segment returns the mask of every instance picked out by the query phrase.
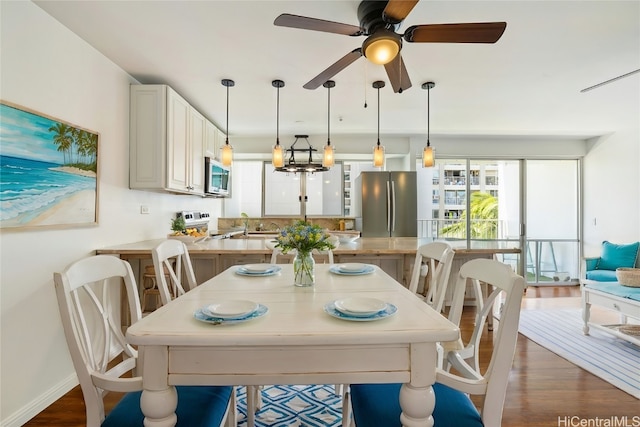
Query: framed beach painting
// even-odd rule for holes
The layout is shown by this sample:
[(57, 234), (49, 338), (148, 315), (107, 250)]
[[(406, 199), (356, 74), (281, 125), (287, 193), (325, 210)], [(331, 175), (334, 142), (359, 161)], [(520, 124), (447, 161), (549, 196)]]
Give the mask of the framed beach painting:
[(99, 134), (5, 101), (0, 101), (0, 230), (42, 228), (56, 228), (98, 225), (98, 156)]

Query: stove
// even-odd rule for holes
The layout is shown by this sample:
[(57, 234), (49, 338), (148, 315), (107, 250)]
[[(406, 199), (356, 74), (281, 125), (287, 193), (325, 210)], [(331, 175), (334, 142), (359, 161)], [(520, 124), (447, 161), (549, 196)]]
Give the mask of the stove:
[(203, 234), (208, 235), (210, 217), (209, 213), (205, 212), (195, 211), (183, 211), (177, 213), (176, 217), (183, 217), (185, 221), (185, 225), (187, 229), (193, 228), (197, 229), (199, 233)]

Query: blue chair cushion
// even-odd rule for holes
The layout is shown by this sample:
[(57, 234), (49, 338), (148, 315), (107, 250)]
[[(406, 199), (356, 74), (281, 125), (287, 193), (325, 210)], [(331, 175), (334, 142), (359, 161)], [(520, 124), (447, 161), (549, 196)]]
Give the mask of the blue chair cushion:
[[(400, 417), (401, 411), (399, 400), (399, 395), (401, 384), (351, 384), (350, 389), (354, 420), (357, 427), (401, 427)], [(483, 423), (478, 411), (466, 394), (437, 382), (433, 387), (436, 399), (435, 409), (433, 413), (434, 427), (482, 427)]]
[(606, 282), (613, 282), (617, 281), (617, 279), (615, 270), (599, 270), (595, 270), (587, 271), (586, 274), (586, 279), (597, 281)]
[(634, 267), (638, 253), (640, 242), (636, 242), (631, 244), (620, 245), (611, 243), (607, 241), (603, 241), (602, 253), (600, 259), (597, 264), (596, 269), (603, 270), (615, 270), (618, 268), (630, 268)]
[[(226, 411), (233, 388), (229, 386), (176, 386), (178, 397), (178, 405), (176, 410), (177, 420), (176, 426), (191, 427), (216, 427), (220, 425)], [(103, 422), (101, 427), (143, 427), (144, 416), (140, 408), (140, 401), (141, 391), (126, 394), (108, 414)]]

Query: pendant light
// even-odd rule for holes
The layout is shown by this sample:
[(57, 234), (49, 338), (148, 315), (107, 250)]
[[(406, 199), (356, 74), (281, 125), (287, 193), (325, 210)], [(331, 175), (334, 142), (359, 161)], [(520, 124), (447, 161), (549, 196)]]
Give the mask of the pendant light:
[(335, 83), (333, 80), (329, 80), (322, 85), (327, 88), (328, 94), (328, 121), (327, 128), (328, 126), (327, 139), (327, 144), (324, 149), (323, 161), (322, 162), (323, 167), (329, 168), (334, 166), (334, 149), (331, 145), (330, 138), (330, 88), (335, 87)]
[(233, 87), (236, 83), (232, 80), (228, 79), (224, 79), (220, 82), (227, 88), (226, 98), (227, 96), (226, 111), (226, 136), (225, 145), (221, 149), (221, 161), (224, 166), (231, 166), (233, 157), (233, 149), (229, 142), (228, 133), (229, 135), (228, 119), (229, 121), (229, 87)]
[(430, 120), (429, 122), (430, 114), (430, 90), (435, 87), (435, 82), (426, 82), (422, 84), (422, 89), (427, 89), (427, 144), (424, 149), (422, 157), (423, 163), (423, 167), (433, 167), (435, 163), (435, 157), (433, 148), (430, 146), (430, 142), (429, 138), (430, 134)]
[(373, 153), (373, 167), (383, 167), (385, 158), (385, 151), (384, 147), (380, 143), (380, 88), (383, 88), (385, 85), (384, 81), (375, 81), (372, 85), (378, 92), (378, 115), (377, 120), (378, 124), (377, 135), (377, 144), (374, 148)]
[(279, 92), (280, 88), (284, 87), (285, 83), (281, 80), (273, 80), (271, 85), (277, 89), (277, 109), (276, 132), (276, 144), (273, 148), (272, 153), (272, 164), (274, 168), (279, 168), (283, 167), (284, 163), (284, 152), (283, 148), (280, 144), (279, 139)]

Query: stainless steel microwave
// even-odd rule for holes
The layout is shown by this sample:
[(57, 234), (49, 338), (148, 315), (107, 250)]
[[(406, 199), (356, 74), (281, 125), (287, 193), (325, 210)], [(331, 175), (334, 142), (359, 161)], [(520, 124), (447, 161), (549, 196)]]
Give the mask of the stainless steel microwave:
[(205, 193), (211, 195), (218, 197), (226, 197), (230, 196), (230, 168), (223, 165), (214, 159), (209, 157), (205, 157)]

